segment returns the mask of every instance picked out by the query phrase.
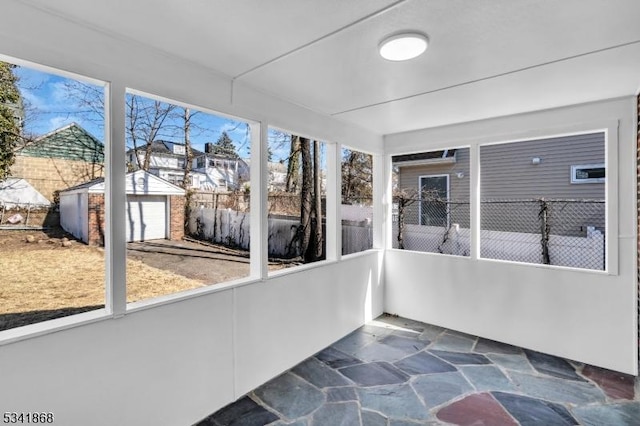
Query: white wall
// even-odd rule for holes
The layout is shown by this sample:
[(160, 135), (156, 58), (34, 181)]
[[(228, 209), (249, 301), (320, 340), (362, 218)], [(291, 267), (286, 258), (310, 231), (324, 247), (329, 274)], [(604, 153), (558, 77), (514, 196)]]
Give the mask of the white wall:
[(479, 143), (494, 142), (557, 134), (572, 130), (598, 128), (604, 123), (618, 123), (617, 146), (609, 146), (608, 191), (610, 232), (607, 239), (610, 258), (609, 273), (583, 271), (460, 257), (392, 250), (385, 253), (385, 311), (480, 336), (632, 374), (637, 374), (637, 301), (635, 180), (636, 176), (636, 148), (634, 128), (635, 97), (625, 98), (552, 110), (387, 136), (385, 142), (388, 154), (444, 148), (470, 144), (473, 150)]
[(131, 313), (119, 319), (110, 319), (6, 345), (0, 347), (0, 411), (52, 411), (56, 417), (56, 423), (67, 426), (102, 425), (190, 425), (234, 400), (330, 344), (382, 312), (381, 281), (378, 275), (380, 253), (372, 251), (331, 264), (277, 277), (264, 282), (258, 282)]
[[(212, 293), (166, 302), (135, 311), (124, 311), (125, 294), (121, 285), (106, 288), (113, 318), (101, 312), (53, 321), (61, 326), (52, 334), (45, 323), (29, 326), (29, 333), (18, 329), (0, 332), (0, 411), (52, 411), (59, 425), (188, 425), (229, 403), (249, 390), (303, 360), (382, 312), (381, 253), (373, 251), (331, 263), (324, 263), (238, 287), (228, 286)], [(17, 1), (5, 1), (0, 19), (0, 55), (6, 55), (109, 82), (114, 96), (107, 98), (112, 114), (108, 128), (113, 146), (107, 146), (107, 158), (111, 163), (107, 178), (107, 223), (124, 224), (125, 198), (124, 165), (124, 88), (131, 88), (261, 123), (263, 128), (271, 125), (332, 142), (348, 141), (353, 148), (381, 154), (383, 138), (366, 130), (259, 93), (237, 84), (232, 101), (230, 78), (127, 40), (117, 39), (65, 18), (51, 16)], [(107, 228), (107, 280), (116, 283), (124, 282), (125, 242), (121, 226)], [(88, 324), (72, 324), (76, 318), (87, 319)]]
[(60, 224), (63, 229), (83, 241), (88, 241), (88, 211), (87, 209), (88, 197), (87, 193), (77, 192), (71, 193), (62, 193), (60, 196)]

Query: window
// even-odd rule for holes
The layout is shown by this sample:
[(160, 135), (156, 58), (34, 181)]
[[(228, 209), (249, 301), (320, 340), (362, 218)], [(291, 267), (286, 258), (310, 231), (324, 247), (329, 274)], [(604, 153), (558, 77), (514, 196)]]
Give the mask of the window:
[(579, 165), (571, 166), (571, 184), (590, 183), (605, 183), (605, 164), (591, 164), (589, 165)]
[(452, 148), (440, 150), (392, 156), (393, 216), (393, 248), (463, 256), (470, 256), (470, 148)]
[(449, 219), (449, 214), (447, 206), (449, 199), (449, 174), (444, 175), (422, 176), (419, 178), (420, 218), (420, 225), (433, 226), (448, 227)]
[[(204, 160), (203, 147), (212, 140), (223, 140), (228, 153), (242, 157), (249, 157), (250, 132), (248, 123), (227, 118), (191, 107), (131, 91), (127, 94), (126, 141), (131, 151), (139, 151), (142, 158), (146, 155), (152, 160), (138, 170), (127, 174), (126, 222), (125, 227), (128, 244), (127, 257), (127, 302), (133, 302), (223, 282), (245, 278), (250, 275), (249, 218), (250, 193), (243, 190), (244, 178), (229, 171), (229, 181), (220, 187), (214, 183), (220, 180), (216, 171), (208, 169), (201, 185), (196, 186), (197, 175), (205, 175), (205, 171), (193, 172), (186, 178), (165, 160), (176, 158), (165, 156), (169, 147), (183, 155), (190, 151), (195, 155), (199, 155), (197, 164)], [(155, 172), (161, 172), (173, 186), (156, 177)], [(180, 165), (187, 164), (183, 158)]]
[[(602, 183), (605, 179), (605, 136), (602, 132), (486, 145), (480, 146), (480, 257), (485, 258), (599, 270), (605, 270), (606, 248), (606, 214), (605, 185), (575, 185), (575, 183)], [(566, 171), (571, 169), (571, 179), (567, 180)]]
[(373, 212), (373, 190), (372, 186), (373, 166), (372, 155), (346, 148), (342, 148), (341, 159), (341, 180), (342, 204), (341, 208), (342, 224), (342, 255), (363, 251), (372, 248)]
[(268, 153), (269, 162), (268, 224), (269, 228), (268, 241), (269, 271), (325, 260), (326, 174), (326, 146), (323, 142), (274, 129), (269, 129)]
[(26, 66), (0, 62), (0, 75), (3, 87), (2, 99), (9, 101), (0, 104), (0, 116), (10, 118), (0, 121), (0, 131), (13, 136), (3, 136), (2, 156), (9, 155), (14, 161), (10, 168), (0, 168), (0, 269), (2, 276), (0, 283), (0, 331), (8, 329), (103, 308), (105, 303), (105, 271), (104, 252), (97, 247), (105, 230), (95, 226), (104, 214), (104, 193), (88, 193), (86, 187), (101, 180), (104, 175), (105, 132), (104, 115), (105, 86), (98, 82), (64, 76)]

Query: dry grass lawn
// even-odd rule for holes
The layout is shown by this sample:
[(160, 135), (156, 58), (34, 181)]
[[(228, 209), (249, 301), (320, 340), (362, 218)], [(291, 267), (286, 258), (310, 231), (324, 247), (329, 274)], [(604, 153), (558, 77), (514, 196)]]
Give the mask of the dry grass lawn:
[[(72, 242), (70, 247), (62, 247), (59, 240), (49, 240), (27, 244), (23, 241), (8, 243), (5, 238), (0, 244), (0, 330), (51, 318), (67, 315), (103, 306), (105, 297), (104, 282), (104, 254), (102, 249), (88, 246), (77, 242)], [(139, 261), (127, 259), (127, 300), (130, 302), (178, 292), (203, 286), (203, 282), (187, 278), (168, 271), (153, 268)]]

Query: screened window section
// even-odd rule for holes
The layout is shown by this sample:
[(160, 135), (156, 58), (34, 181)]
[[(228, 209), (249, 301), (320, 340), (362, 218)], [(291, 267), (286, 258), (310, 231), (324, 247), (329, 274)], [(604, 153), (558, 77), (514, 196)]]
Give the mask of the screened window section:
[[(599, 270), (605, 270), (606, 241), (605, 152), (605, 135), (601, 132), (480, 146), (480, 167), (481, 213), (480, 254), (483, 258)], [(570, 179), (566, 178), (570, 170)]]
[(393, 215), (392, 238), (394, 248), (460, 256), (470, 256), (470, 182), (469, 178), (470, 156), (469, 148), (462, 147), (392, 156)]

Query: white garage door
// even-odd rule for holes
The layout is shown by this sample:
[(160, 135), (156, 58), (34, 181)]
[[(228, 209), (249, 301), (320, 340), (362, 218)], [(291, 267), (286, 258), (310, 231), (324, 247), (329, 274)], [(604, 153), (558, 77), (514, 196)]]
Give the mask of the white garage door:
[(154, 239), (164, 239), (167, 233), (166, 224), (166, 196), (128, 195), (126, 206), (127, 209), (126, 222), (127, 241), (142, 241)]

